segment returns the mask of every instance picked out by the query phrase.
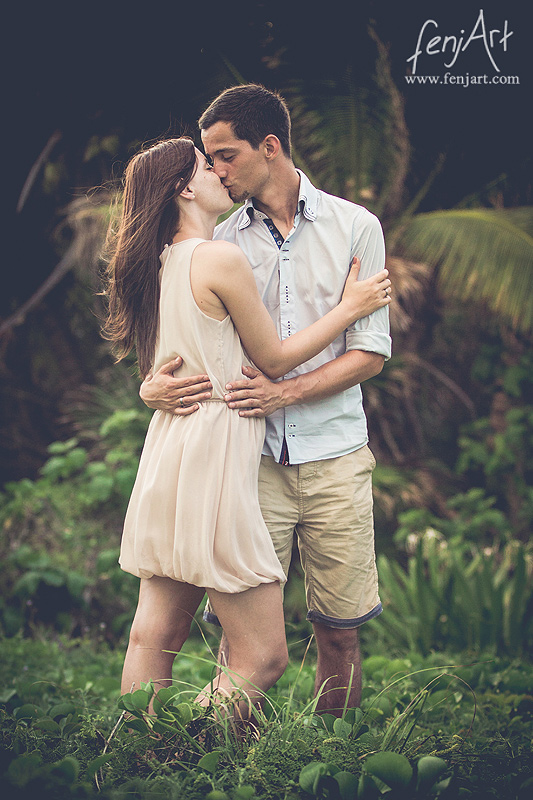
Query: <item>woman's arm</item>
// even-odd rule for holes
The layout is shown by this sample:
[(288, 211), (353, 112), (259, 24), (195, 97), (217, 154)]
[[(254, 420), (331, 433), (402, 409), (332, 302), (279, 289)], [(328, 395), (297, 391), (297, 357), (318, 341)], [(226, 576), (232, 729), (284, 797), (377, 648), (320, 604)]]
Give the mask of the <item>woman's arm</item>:
[(384, 292), (390, 285), (386, 270), (364, 281), (356, 282), (360, 264), (356, 258), (349, 274), (340, 303), (323, 317), (305, 329), (280, 342), (275, 326), (259, 295), (251, 268), (243, 252), (235, 245), (221, 240), (202, 244), (197, 247), (193, 257), (192, 268), (195, 272), (195, 283), (199, 281), (218, 298), (230, 315), (250, 359), (270, 378), (281, 377), (298, 365), (313, 357), (326, 347), (354, 321), (389, 303), (391, 298)]

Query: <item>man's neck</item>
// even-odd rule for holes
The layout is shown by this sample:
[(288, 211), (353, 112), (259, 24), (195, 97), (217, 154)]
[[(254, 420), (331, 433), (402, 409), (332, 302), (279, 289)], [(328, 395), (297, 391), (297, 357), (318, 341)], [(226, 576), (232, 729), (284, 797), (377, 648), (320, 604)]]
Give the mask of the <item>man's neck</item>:
[(300, 176), (296, 171), (293, 163), (287, 159), (268, 183), (263, 192), (253, 198), (255, 208), (268, 216), (276, 226), (285, 239), (294, 225), (294, 219), (298, 209), (298, 202), (300, 186)]

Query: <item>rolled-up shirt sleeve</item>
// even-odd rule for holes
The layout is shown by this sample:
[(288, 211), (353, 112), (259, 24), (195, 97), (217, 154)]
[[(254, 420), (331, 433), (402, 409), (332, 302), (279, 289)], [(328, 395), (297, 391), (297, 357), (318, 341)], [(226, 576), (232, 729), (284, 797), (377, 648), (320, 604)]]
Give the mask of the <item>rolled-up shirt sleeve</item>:
[[(353, 243), (351, 257), (357, 256), (361, 262), (361, 267), (359, 279), (363, 280), (381, 271), (385, 266), (385, 246), (382, 228), (378, 218), (365, 209), (361, 208), (361, 212), (354, 220), (352, 236)], [(389, 320), (389, 310), (386, 306), (355, 322), (346, 330), (346, 350), (359, 350), (373, 352), (384, 356), (387, 361), (391, 357), (392, 349)]]

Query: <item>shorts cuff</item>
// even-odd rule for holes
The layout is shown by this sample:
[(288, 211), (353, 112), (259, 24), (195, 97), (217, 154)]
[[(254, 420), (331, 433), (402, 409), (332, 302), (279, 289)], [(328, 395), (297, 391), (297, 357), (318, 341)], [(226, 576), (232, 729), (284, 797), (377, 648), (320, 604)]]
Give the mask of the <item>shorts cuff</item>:
[(307, 613), (306, 619), (311, 622), (318, 622), (328, 627), (340, 629), (351, 629), (356, 628), (379, 615), (384, 610), (380, 601), (370, 612), (361, 617), (350, 619), (344, 619), (334, 618), (323, 614), (317, 611), (311, 610)]
[(203, 615), (203, 621), (217, 626), (222, 627), (217, 616), (213, 613), (207, 610), (204, 610)]

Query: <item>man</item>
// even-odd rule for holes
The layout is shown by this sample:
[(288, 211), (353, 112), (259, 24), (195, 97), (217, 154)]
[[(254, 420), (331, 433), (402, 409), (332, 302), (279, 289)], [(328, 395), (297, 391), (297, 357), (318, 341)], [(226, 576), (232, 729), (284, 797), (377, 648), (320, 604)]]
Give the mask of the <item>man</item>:
[[(361, 675), (358, 627), (381, 612), (374, 552), (371, 476), (375, 461), (367, 445), (368, 436), (359, 383), (379, 373), (391, 352), (387, 306), (354, 324), (326, 350), (275, 383), (254, 369), (243, 368), (245, 379), (228, 385), (227, 405), (242, 416), (265, 416), (267, 428), (259, 479), (260, 505), (284, 571), (288, 572), (295, 532), (305, 575), (308, 620), (312, 622), (317, 646), (316, 693), (324, 685), (316, 710), (341, 714), (349, 687), (348, 707), (360, 705)], [(385, 256), (382, 229), (376, 217), (360, 206), (318, 191), (291, 161), (289, 112), (282, 98), (260, 86), (246, 85), (225, 90), (198, 120), (205, 152), (234, 202), (245, 203), (217, 228), (214, 236), (237, 243), (248, 257), (264, 302), (284, 339), (314, 321), (338, 303), (352, 258), (360, 258), (362, 279), (383, 269)], [(164, 367), (141, 386), (141, 397), (148, 406), (183, 415), (194, 413), (211, 388), (207, 375), (188, 379), (173, 378), (180, 359)]]

